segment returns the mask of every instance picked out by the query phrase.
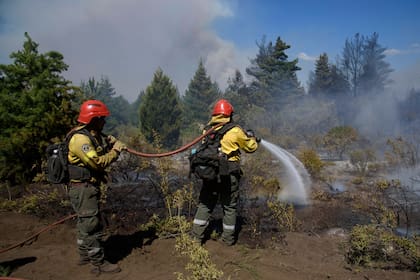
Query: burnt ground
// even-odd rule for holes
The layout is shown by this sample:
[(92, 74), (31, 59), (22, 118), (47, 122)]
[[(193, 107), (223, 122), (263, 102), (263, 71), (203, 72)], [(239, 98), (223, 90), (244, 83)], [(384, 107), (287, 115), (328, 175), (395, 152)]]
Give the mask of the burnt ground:
[[(342, 245), (347, 236), (345, 220), (351, 218), (340, 203), (334, 202), (329, 205), (325, 203), (318, 203), (296, 211), (302, 222), (311, 220), (300, 231), (280, 235), (274, 232), (264, 232), (257, 234), (251, 230), (249, 225), (243, 223), (238, 242), (235, 246), (228, 247), (213, 239), (208, 240), (203, 246), (209, 251), (213, 262), (224, 272), (224, 279), (418, 279), (418, 275), (414, 272), (394, 270), (371, 269), (351, 266), (345, 262)], [(103, 274), (98, 277), (90, 274), (90, 267), (76, 265), (78, 258), (75, 241), (75, 220), (70, 220), (42, 234), (31, 243), (0, 254), (0, 267), (11, 270), (10, 277), (26, 279), (176, 279), (175, 272), (185, 272), (186, 259), (174, 250), (175, 238), (156, 238), (153, 233), (134, 229), (129, 224), (135, 215), (149, 215), (148, 210), (121, 217), (111, 216), (110, 227), (114, 229), (107, 238), (105, 244), (108, 259), (114, 262), (118, 262), (122, 269), (121, 273), (112, 276)], [(56, 220), (4, 211), (0, 215), (0, 232), (1, 248), (5, 248), (26, 239), (30, 235)], [(343, 223), (341, 227), (337, 227), (337, 223), (333, 216)], [(327, 217), (323, 225), (319, 226), (321, 217)]]
[[(215, 239), (209, 239), (203, 246), (209, 251), (211, 259), (224, 274), (223, 279), (401, 279), (420, 279), (418, 273), (391, 269), (365, 268), (347, 264), (345, 260), (344, 244), (353, 225), (367, 222), (367, 218), (351, 210), (351, 191), (333, 193), (324, 192), (324, 196), (315, 200), (308, 206), (296, 208), (296, 216), (299, 223), (295, 232), (281, 233), (265, 208), (257, 203), (242, 203), (239, 220), (240, 228), (237, 244), (230, 247), (223, 245)], [(90, 274), (90, 265), (81, 267), (77, 265), (78, 258), (76, 244), (75, 220), (69, 220), (39, 235), (37, 239), (23, 246), (0, 254), (0, 275), (23, 279), (148, 279), (176, 279), (176, 271), (190, 275), (184, 270), (188, 260), (175, 251), (175, 237), (158, 238), (151, 230), (140, 229), (139, 225), (146, 223), (155, 213), (163, 217), (167, 214), (156, 182), (146, 177), (136, 183), (126, 184), (115, 184), (108, 192), (107, 203), (103, 211), (104, 222), (107, 226), (105, 241), (106, 255), (109, 260), (120, 265), (122, 272), (112, 275), (103, 274), (99, 276)], [(11, 211), (0, 212), (0, 250), (22, 241), (60, 218), (73, 213), (67, 205), (42, 204), (35, 214), (21, 214)], [(212, 222), (216, 231), (220, 226), (221, 211), (218, 207)], [(188, 219), (193, 219), (194, 205), (191, 210), (184, 213)], [(313, 186), (313, 192), (321, 189), (325, 190), (325, 186)], [(174, 188), (183, 187), (181, 183)], [(64, 192), (61, 188), (59, 194)]]

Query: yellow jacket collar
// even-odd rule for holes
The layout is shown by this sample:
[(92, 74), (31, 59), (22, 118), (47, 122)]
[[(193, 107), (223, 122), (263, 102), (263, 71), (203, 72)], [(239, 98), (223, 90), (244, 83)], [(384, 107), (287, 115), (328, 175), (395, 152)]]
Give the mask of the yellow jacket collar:
[(216, 124), (228, 122), (230, 121), (230, 117), (227, 117), (221, 114), (219, 115), (212, 116), (212, 117), (208, 124), (210, 125), (214, 125)]

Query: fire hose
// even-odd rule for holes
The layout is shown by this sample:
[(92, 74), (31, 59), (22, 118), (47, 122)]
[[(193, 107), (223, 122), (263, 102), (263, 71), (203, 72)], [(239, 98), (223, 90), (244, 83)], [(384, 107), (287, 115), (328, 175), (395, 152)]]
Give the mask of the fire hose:
[(214, 129), (223, 125), (227, 123), (221, 123), (214, 126), (208, 130), (203, 134), (195, 139), (189, 143), (175, 150), (168, 152), (153, 154), (145, 153), (133, 150), (128, 148), (127, 151), (128, 152), (135, 155), (143, 157), (155, 158), (156, 157), (164, 157), (173, 155), (184, 151), (196, 144), (206, 136), (210, 134)]
[[(164, 157), (176, 154), (184, 151), (196, 144), (206, 136), (210, 134), (214, 129), (221, 126), (226, 123), (221, 123), (214, 126), (208, 130), (203, 134), (195, 139), (191, 142), (173, 151), (162, 153), (153, 154), (140, 152), (132, 149), (127, 149), (127, 152), (138, 156), (151, 158), (156, 157)], [(26, 239), (18, 243), (4, 249), (0, 249), (0, 254), (8, 251), (18, 247), (21, 247), (26, 244), (32, 240), (36, 239), (40, 234), (68, 220), (77, 216), (77, 214), (72, 214), (59, 220), (47, 226), (41, 230), (35, 233)]]
[(72, 218), (77, 216), (77, 214), (74, 214), (67, 216), (53, 223), (33, 234), (29, 237), (23, 241), (22, 241), (7, 248), (3, 249), (0, 250), (0, 254), (8, 251), (13, 249), (17, 247), (20, 247), (24, 245), (30, 241), (35, 239), (42, 233)]

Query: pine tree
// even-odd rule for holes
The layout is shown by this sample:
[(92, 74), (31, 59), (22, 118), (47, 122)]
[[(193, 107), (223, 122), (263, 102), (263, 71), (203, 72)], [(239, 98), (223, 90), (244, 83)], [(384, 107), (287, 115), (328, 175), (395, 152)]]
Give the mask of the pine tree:
[(298, 60), (289, 61), (285, 51), (291, 47), (278, 37), (275, 44), (270, 42), (266, 45), (264, 36), (261, 43), (257, 44), (259, 48), (259, 52), (255, 59), (251, 59), (251, 65), (246, 70), (247, 74), (255, 78), (251, 85), (251, 89), (253, 92), (253, 103), (260, 105), (271, 111), (278, 111), (284, 104), (288, 103), (290, 97), (295, 97), (304, 94), (304, 90), (297, 79), (296, 71), (302, 70), (297, 66)]
[(96, 81), (94, 77), (89, 78), (87, 82), (82, 82), (80, 87), (84, 94), (86, 99), (94, 99), (99, 100), (105, 103), (110, 111), (111, 115), (107, 119), (107, 124), (104, 129), (104, 132), (113, 134), (117, 133), (118, 127), (122, 125), (130, 124), (130, 105), (128, 101), (122, 96), (117, 96), (116, 92), (109, 79), (109, 78), (102, 76), (99, 82)]
[(60, 53), (53, 51), (42, 54), (38, 53), (38, 44), (33, 41), (29, 35), (25, 33), (26, 40), (23, 45), (23, 49), (13, 53), (9, 56), (14, 62), (9, 65), (0, 65), (0, 166), (0, 181), (8, 181), (12, 184), (29, 182), (36, 173), (41, 171), (41, 163), (45, 155), (45, 148), (53, 138), (62, 138), (74, 124), (77, 113), (72, 107), (72, 100), (76, 94), (80, 94), (77, 88), (70, 85), (70, 81), (65, 80), (60, 74), (69, 67), (63, 62), (63, 57)]
[(251, 105), (249, 88), (248, 88), (243, 79), (243, 77), (240, 71), (236, 70), (234, 76), (228, 79), (228, 85), (226, 89), (224, 94), (225, 98), (229, 100), (234, 107), (235, 114), (240, 114), (238, 115), (246, 116), (248, 110)]
[(392, 71), (390, 64), (385, 61), (385, 55), (384, 53), (386, 49), (382, 47), (378, 42), (379, 35), (375, 31), (372, 36), (366, 39), (363, 46), (363, 72), (360, 76), (360, 88), (363, 93), (368, 94), (375, 94), (382, 93), (384, 90), (386, 85), (390, 83), (389, 75)]
[(315, 71), (314, 76), (309, 85), (308, 93), (312, 95), (325, 96), (329, 92), (332, 82), (332, 74), (331, 72), (327, 54), (323, 52), (315, 63)]
[(221, 94), (217, 84), (212, 82), (210, 77), (208, 76), (202, 60), (200, 60), (197, 70), (193, 78), (190, 82), (183, 99), (184, 109), (184, 118), (187, 123), (186, 125), (197, 123), (201, 124), (207, 122), (209, 118), (211, 108), (215, 101), (220, 98)]
[(338, 66), (334, 64), (333, 63), (330, 67), (331, 80), (330, 91), (329, 89), (330, 96), (333, 96), (337, 98), (349, 96), (350, 87), (349, 84), (344, 75)]
[(164, 147), (171, 148), (175, 146), (178, 142), (180, 132), (182, 116), (181, 117), (182, 111), (177, 88), (172, 83), (168, 76), (166, 76), (160, 68), (155, 73), (152, 82), (147, 88), (142, 99), (139, 111), (140, 121), (140, 128), (142, 132), (150, 142), (154, 141), (154, 132), (158, 133)]
[(142, 96), (144, 94), (143, 90), (138, 96), (134, 102), (130, 104), (129, 110), (128, 113), (129, 119), (131, 124), (137, 127), (139, 124), (139, 110), (141, 102)]
[(347, 95), (348, 91), (348, 84), (344, 76), (340, 70), (336, 65), (329, 63), (328, 55), (324, 52), (315, 63), (315, 72), (311, 73), (309, 85), (308, 93), (315, 96), (320, 96), (329, 98), (334, 99), (340, 98)]

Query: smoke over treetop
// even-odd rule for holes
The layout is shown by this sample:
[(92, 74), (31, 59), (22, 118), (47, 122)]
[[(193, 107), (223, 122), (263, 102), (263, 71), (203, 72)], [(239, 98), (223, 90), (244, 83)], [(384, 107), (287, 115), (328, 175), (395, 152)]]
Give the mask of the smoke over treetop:
[(81, 1), (50, 1), (42, 0), (37, 2), (19, 1), (2, 2), (2, 10), (9, 12), (2, 15), (6, 22), (12, 22), (13, 36), (22, 35), (20, 40), (14, 40), (14, 45), (9, 44), (11, 33), (0, 34), (0, 44), (6, 47), (8, 52), (5, 56), (21, 48), (25, 30), (40, 46), (40, 51), (57, 50), (63, 54), (66, 62), (70, 67), (65, 75), (77, 85), (82, 80), (86, 80), (90, 77), (104, 75), (109, 77), (118, 94), (121, 94), (131, 101), (149, 84), (156, 69), (160, 67), (172, 78), (182, 94), (193, 74), (200, 58), (204, 59), (208, 71), (212, 78), (223, 86), (237, 63), (234, 56), (233, 45), (219, 38), (209, 27), (215, 18), (229, 16), (231, 13), (228, 7), (217, 1), (190, 0), (174, 1), (137, 1), (131, 0), (119, 1), (99, 0)]
[[(40, 46), (39, 52), (55, 50), (63, 54), (70, 70), (64, 75), (76, 84), (91, 77), (107, 76), (119, 94), (131, 101), (151, 83), (154, 71), (160, 67), (174, 82), (182, 94), (197, 68), (198, 61), (202, 59), (211, 78), (218, 83), (221, 89), (225, 88), (228, 77), (232, 77), (236, 68), (243, 72), (249, 64), (249, 59), (255, 56), (257, 49), (255, 43), (264, 35), (271, 39), (280, 36), (291, 45), (289, 59), (299, 58), (298, 78), (305, 86), (310, 70), (314, 68), (314, 58), (325, 52), (333, 59), (341, 53), (345, 39), (357, 33), (370, 34), (377, 31), (381, 36), (381, 44), (387, 48), (387, 60), (395, 70), (399, 71), (412, 65), (420, 56), (418, 31), (420, 25), (417, 0), (407, 0), (400, 2), (373, 0), (353, 0), (352, 5), (359, 7), (357, 19), (345, 1), (288, 1), (188, 0), (144, 0), (140, 1), (130, 0), (76, 0), (72, 1), (58, 0), (53, 1), (45, 0), (32, 1), (16, 0), (10, 1), (0, 0), (0, 63), (9, 64), (8, 54), (21, 48), (26, 31)], [(384, 22), (385, 18), (394, 20)]]

